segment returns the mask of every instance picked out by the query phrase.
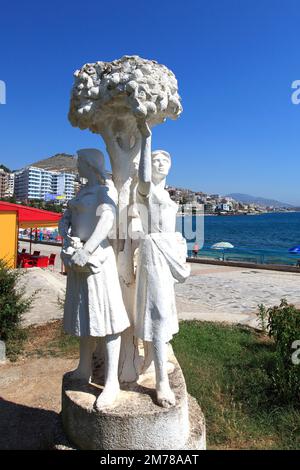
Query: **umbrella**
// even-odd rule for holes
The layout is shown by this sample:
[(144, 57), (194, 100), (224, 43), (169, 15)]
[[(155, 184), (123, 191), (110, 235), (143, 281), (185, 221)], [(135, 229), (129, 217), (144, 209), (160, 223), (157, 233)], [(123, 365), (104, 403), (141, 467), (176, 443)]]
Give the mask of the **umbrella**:
[(210, 247), (213, 249), (221, 249), (219, 250), (223, 249), (234, 248), (234, 247), (231, 243), (227, 242), (219, 242), (214, 244)]
[(231, 243), (227, 242), (219, 242), (214, 244), (210, 247), (213, 249), (222, 250), (223, 252), (223, 262), (225, 259), (225, 249), (227, 249), (234, 248), (234, 247)]
[(293, 247), (288, 250), (290, 253), (300, 254), (300, 245)]

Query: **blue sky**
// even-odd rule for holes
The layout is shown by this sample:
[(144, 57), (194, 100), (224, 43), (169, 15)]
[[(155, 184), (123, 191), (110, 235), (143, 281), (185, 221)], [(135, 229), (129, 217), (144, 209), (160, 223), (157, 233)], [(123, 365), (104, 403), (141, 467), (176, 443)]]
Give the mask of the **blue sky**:
[(110, 61), (126, 54), (136, 54), (165, 64), (174, 72), (178, 80), (184, 111), (179, 120), (168, 122), (153, 129), (153, 147), (164, 148), (172, 154), (173, 164), (168, 183), (197, 190), (223, 194), (241, 192), (273, 198), (300, 205), (299, 177), (300, 121), (300, 107), (291, 103), (292, 82), (300, 78), (299, 44), (300, 40), (300, 12), (298, 0), (201, 0), (103, 1), (83, 2), (76, 1), (26, 2), (12, 1), (2, 4), (0, 14), (0, 80), (5, 81), (7, 89), (7, 105), (0, 105), (0, 162), (14, 169), (60, 152), (73, 153), (79, 148), (93, 146), (105, 150), (101, 137), (74, 128), (68, 123), (67, 114), (74, 71), (85, 63), (100, 60)]

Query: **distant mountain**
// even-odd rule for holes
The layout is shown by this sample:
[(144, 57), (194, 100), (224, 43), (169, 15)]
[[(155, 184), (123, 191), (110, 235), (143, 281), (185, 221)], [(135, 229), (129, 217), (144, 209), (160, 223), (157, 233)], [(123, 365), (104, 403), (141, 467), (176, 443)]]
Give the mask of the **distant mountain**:
[(294, 206), (293, 205), (286, 203), (281, 202), (273, 199), (269, 199), (261, 197), (257, 197), (246, 194), (240, 193), (232, 193), (227, 195), (227, 197), (231, 197), (235, 200), (242, 203), (249, 204), (256, 204), (258, 205), (271, 207), (272, 206), (276, 208), (291, 208)]
[(77, 162), (75, 156), (70, 154), (60, 153), (62, 154), (57, 154), (51, 157), (32, 163), (31, 166), (35, 166), (47, 170), (52, 171), (56, 171), (72, 173), (78, 173), (77, 166)]

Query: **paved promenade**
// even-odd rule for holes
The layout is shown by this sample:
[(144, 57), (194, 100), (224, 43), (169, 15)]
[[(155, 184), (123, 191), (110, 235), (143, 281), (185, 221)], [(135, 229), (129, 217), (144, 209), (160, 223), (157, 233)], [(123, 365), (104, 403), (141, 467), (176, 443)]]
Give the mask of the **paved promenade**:
[[(185, 284), (176, 284), (176, 294), (179, 319), (192, 319), (244, 324), (256, 327), (257, 323), (255, 314), (258, 304), (263, 303), (268, 307), (279, 303), (281, 298), (285, 297), (288, 301), (300, 306), (300, 273), (293, 273), (244, 268), (198, 264), (191, 263), (192, 274)], [(62, 318), (62, 311), (58, 304), (58, 297), (63, 298), (66, 285), (66, 277), (60, 274), (60, 263), (58, 255), (54, 272), (50, 269), (31, 268), (27, 270), (27, 275), (23, 277), (22, 284), (26, 284), (28, 294), (38, 289), (36, 299), (30, 311), (24, 316), (24, 325), (45, 323), (53, 319)], [(33, 249), (40, 249), (41, 254), (57, 251), (59, 254), (59, 248), (40, 245), (36, 245)]]
[(184, 283), (176, 286), (178, 312), (180, 319), (193, 319), (246, 324), (254, 327), (257, 326), (256, 316), (257, 306), (262, 303), (267, 306), (272, 306), (279, 303), (281, 298), (285, 298), (290, 302), (300, 306), (300, 273), (294, 273), (222, 266), (196, 264), (192, 263), (192, 276)]

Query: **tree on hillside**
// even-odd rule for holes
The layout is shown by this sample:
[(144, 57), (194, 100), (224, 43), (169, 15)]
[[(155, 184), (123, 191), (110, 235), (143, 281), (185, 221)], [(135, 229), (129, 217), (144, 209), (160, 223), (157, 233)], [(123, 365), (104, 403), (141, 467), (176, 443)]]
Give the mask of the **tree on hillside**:
[[(21, 204), (26, 206), (45, 210), (60, 213), (64, 212), (63, 211), (63, 206), (52, 201), (47, 202), (41, 199), (35, 199), (37, 200), (32, 200), (27, 202), (23, 201), (22, 202)], [(17, 203), (15, 196), (10, 196), (12, 197), (4, 197), (0, 198), (0, 202), (1, 201), (12, 203)]]
[(23, 203), (22, 204), (27, 206), (45, 210), (61, 213), (63, 209), (61, 205), (60, 204), (56, 204), (54, 201), (45, 201), (42, 199), (36, 199), (34, 200), (28, 201), (27, 204)]
[(15, 196), (11, 196), (9, 197), (1, 197), (0, 200), (4, 202), (15, 203), (17, 203)]

